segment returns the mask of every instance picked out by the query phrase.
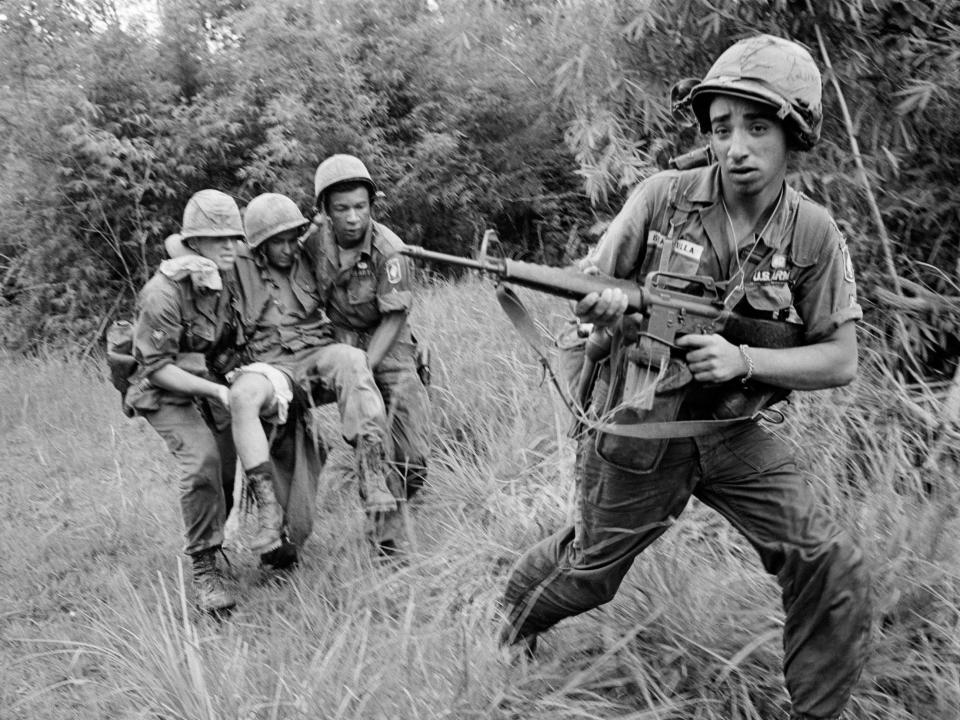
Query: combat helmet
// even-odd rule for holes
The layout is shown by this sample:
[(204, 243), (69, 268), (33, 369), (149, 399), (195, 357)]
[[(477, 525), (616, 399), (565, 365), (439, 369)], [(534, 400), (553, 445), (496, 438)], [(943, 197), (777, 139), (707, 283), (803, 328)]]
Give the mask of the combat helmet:
[(243, 219), (247, 242), (251, 248), (255, 248), (271, 237), (287, 230), (304, 227), (310, 222), (301, 212), (293, 200), (284, 195), (276, 193), (264, 193), (252, 199), (245, 209)]
[(702, 132), (710, 132), (709, 108), (712, 96), (718, 94), (731, 95), (763, 103), (776, 109), (777, 117), (785, 122), (791, 147), (800, 150), (810, 150), (819, 140), (823, 117), (822, 104), (821, 75), (810, 53), (797, 43), (771, 35), (761, 35), (738, 41), (722, 53), (702, 80), (690, 91), (689, 100)]
[(375, 197), (377, 190), (376, 186), (364, 163), (357, 157), (346, 154), (335, 154), (321, 162), (315, 173), (315, 190), (314, 195), (317, 207), (322, 209), (323, 197), (324, 193), (333, 186), (347, 182), (360, 182), (368, 188), (371, 198)]
[(181, 240), (197, 237), (244, 237), (244, 232), (239, 209), (234, 199), (225, 193), (212, 189), (204, 189), (191, 196), (184, 210), (182, 225), (179, 234)]

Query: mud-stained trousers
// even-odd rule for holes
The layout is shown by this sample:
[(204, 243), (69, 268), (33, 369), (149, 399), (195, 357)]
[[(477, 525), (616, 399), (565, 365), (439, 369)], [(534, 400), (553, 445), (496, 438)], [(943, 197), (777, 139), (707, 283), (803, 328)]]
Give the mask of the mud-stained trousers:
[(692, 495), (728, 519), (755, 547), (766, 570), (777, 577), (786, 614), (784, 629), (784, 674), (796, 718), (835, 719), (844, 709), (867, 657), (871, 617), (869, 576), (861, 550), (830, 518), (795, 465), (789, 446), (755, 422), (746, 422), (703, 437), (671, 440), (657, 471), (644, 476), (617, 469), (599, 457), (589, 436), (582, 444), (577, 468), (581, 486), (575, 524), (536, 544), (519, 559), (508, 581), (504, 597), (512, 641), (544, 631), (560, 620), (594, 608), (612, 599), (635, 557), (666, 530), (668, 518), (679, 516)]
[(231, 435), (229, 417), (224, 409), (216, 403), (208, 401), (182, 404), (161, 400), (158, 410), (140, 412), (162, 439), (177, 462), (179, 501), (184, 527), (185, 541), (184, 552), (189, 555), (222, 545), (224, 538), (224, 523), (232, 502), (236, 463), (236, 456)]

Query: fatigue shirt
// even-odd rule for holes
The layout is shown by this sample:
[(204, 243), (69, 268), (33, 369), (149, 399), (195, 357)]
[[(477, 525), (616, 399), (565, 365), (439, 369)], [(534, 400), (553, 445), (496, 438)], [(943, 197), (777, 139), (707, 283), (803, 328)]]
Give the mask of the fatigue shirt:
[(176, 404), (192, 403), (192, 397), (153, 387), (149, 382), (149, 376), (166, 365), (175, 364), (191, 373), (219, 380), (229, 367), (239, 342), (234, 304), (236, 289), (230, 278), (225, 278), (223, 290), (217, 291), (195, 286), (189, 276), (175, 281), (158, 271), (147, 283), (138, 295), (139, 312), (134, 327), (133, 354), (139, 365), (126, 396), (126, 403), (135, 410), (158, 410), (161, 399)]
[[(673, 273), (705, 275), (722, 282), (734, 277), (738, 264), (728, 242), (726, 213), (720, 201), (720, 177), (718, 165), (684, 171), (664, 171), (649, 178), (634, 191), (590, 257), (602, 273), (641, 282), (648, 272), (660, 269)], [(802, 323), (807, 344), (822, 341), (847, 321), (860, 319), (863, 311), (858, 303), (853, 267), (844, 237), (827, 211), (787, 185), (780, 205), (756, 246), (761, 258), (744, 279), (744, 297), (736, 309), (751, 316)], [(663, 244), (660, 234), (673, 237), (672, 252), (664, 263), (661, 258)], [(740, 262), (746, 264), (752, 243), (740, 248)]]
[[(842, 324), (863, 317), (857, 298), (853, 267), (844, 238), (827, 211), (785, 184), (780, 204), (761, 236), (739, 247), (739, 262), (748, 270), (743, 278), (743, 297), (735, 307), (736, 312), (749, 317), (787, 321), (802, 325), (804, 341), (809, 344), (825, 340)], [(648, 273), (656, 270), (687, 275), (705, 275), (721, 283), (737, 276), (739, 266), (728, 239), (726, 213), (720, 199), (720, 173), (717, 165), (683, 171), (665, 171), (648, 178), (634, 191), (589, 257), (601, 272), (641, 283)], [(702, 386), (685, 401), (679, 415), (689, 419), (712, 417), (715, 402), (719, 402), (726, 386)], [(642, 319), (639, 329), (644, 331), (647, 319)], [(665, 247), (670, 247), (670, 255), (664, 258)]]
[(242, 301), (241, 319), (247, 335), (247, 360), (281, 365), (298, 361), (302, 351), (329, 344), (333, 340), (329, 317), (325, 313), (311, 264), (302, 254), (298, 255), (289, 273), (290, 287), (296, 303), (291, 308), (284, 305), (280, 291), (265, 263), (261, 262), (247, 246), (238, 251), (236, 269)]
[(398, 253), (404, 242), (388, 228), (371, 220), (367, 234), (361, 246), (355, 264), (340, 268), (340, 254), (330, 222), (324, 222), (319, 231), (310, 238), (312, 244), (308, 249), (316, 261), (315, 267), (318, 284), (330, 318), (336, 326), (347, 328), (361, 334), (372, 333), (380, 323), (384, 314), (399, 311), (409, 311), (413, 300), (411, 285), (411, 265), (408, 259)]

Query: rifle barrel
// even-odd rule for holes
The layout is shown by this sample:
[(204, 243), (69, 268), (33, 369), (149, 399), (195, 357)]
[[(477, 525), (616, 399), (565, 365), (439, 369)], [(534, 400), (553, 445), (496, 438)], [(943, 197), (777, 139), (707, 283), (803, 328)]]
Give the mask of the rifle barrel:
[(559, 268), (507, 259), (492, 258), (487, 255), (478, 260), (427, 250), (421, 247), (406, 245), (399, 251), (403, 254), (415, 258), (454, 265), (489, 272), (500, 280), (546, 293), (578, 301), (592, 292), (601, 292), (608, 287), (618, 287), (627, 294), (629, 312), (641, 312), (644, 307), (644, 290), (632, 281), (587, 274), (571, 268)]
[[(689, 332), (719, 333), (735, 344), (746, 343), (759, 347), (793, 347), (803, 343), (803, 327), (779, 321), (745, 318), (724, 309), (721, 303), (702, 297), (655, 287), (649, 275), (646, 288), (630, 280), (588, 274), (571, 268), (560, 268), (507, 259), (495, 258), (485, 255), (478, 260), (426, 250), (418, 246), (405, 246), (399, 251), (407, 256), (485, 271), (495, 275), (499, 280), (549, 294), (577, 301), (593, 292), (600, 292), (608, 288), (618, 288), (626, 294), (628, 301), (627, 312), (659, 313), (661, 308), (677, 313), (671, 322), (672, 331), (681, 334)], [(691, 275), (691, 283), (703, 279)]]
[(497, 273), (498, 268), (482, 261), (475, 260), (458, 256), (427, 250), (419, 246), (405, 245), (399, 252), (410, 257), (419, 259), (445, 263), (478, 270), (491, 271)]

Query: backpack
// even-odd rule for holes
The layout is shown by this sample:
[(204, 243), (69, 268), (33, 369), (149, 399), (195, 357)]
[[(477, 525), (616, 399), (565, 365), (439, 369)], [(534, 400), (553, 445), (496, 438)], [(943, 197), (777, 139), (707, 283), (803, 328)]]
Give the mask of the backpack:
[(133, 342), (134, 332), (133, 323), (127, 320), (115, 320), (108, 328), (106, 334), (106, 356), (110, 382), (120, 392), (123, 411), (128, 417), (133, 415), (133, 411), (125, 405), (124, 399), (131, 384), (130, 380), (138, 368), (138, 363), (133, 354)]

